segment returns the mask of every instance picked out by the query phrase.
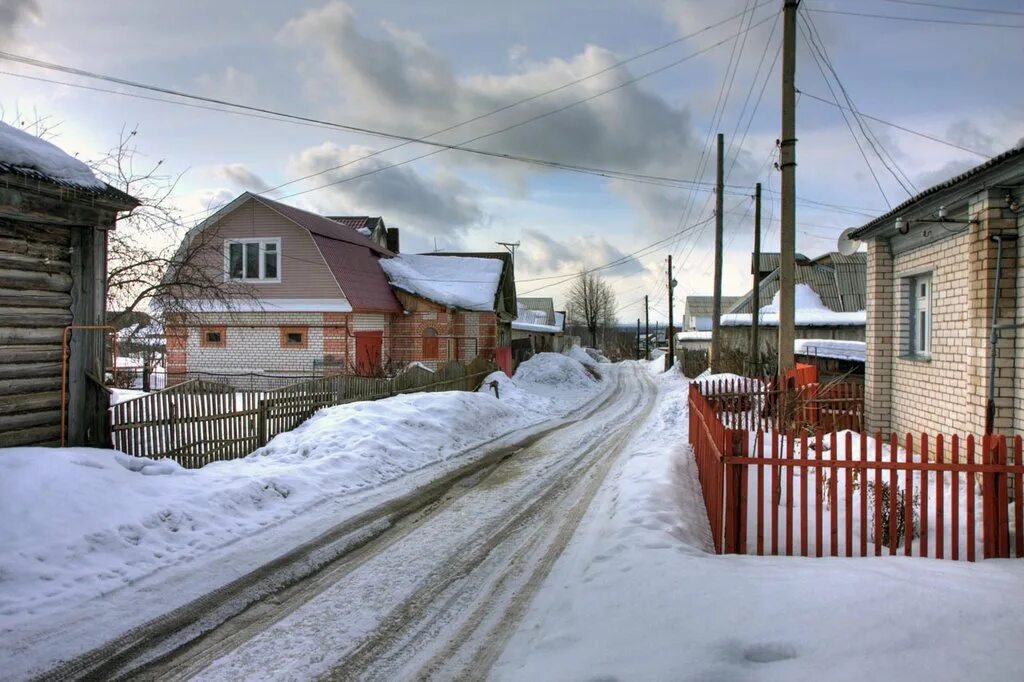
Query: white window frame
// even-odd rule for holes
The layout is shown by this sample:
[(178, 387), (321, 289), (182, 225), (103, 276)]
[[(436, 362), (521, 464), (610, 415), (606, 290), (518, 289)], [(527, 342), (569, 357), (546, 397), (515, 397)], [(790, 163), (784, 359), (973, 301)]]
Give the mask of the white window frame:
[(932, 348), (931, 343), (933, 317), (932, 312), (932, 302), (934, 294), (931, 272), (907, 278), (910, 285), (908, 306), (909, 314), (909, 354), (914, 357), (930, 357)]
[[(224, 281), (237, 281), (253, 283), (281, 283), (282, 255), (281, 238), (233, 238), (224, 240)], [(259, 254), (258, 258), (259, 276), (254, 278), (245, 276), (246, 269), (245, 256), (246, 252), (245, 245), (254, 243), (259, 245)], [(230, 249), (232, 244), (239, 244), (243, 246), (242, 278), (231, 278)], [(273, 278), (266, 278), (265, 272), (267, 245), (274, 244), (277, 255), (277, 276)]]

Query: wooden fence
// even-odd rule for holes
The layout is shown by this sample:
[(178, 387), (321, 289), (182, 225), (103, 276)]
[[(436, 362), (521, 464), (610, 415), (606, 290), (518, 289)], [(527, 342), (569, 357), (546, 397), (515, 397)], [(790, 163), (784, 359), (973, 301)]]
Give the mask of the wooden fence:
[(413, 367), (393, 378), (379, 378), (338, 375), (307, 380), (269, 391), (240, 391), (233, 386), (197, 379), (115, 405), (110, 409), (110, 428), (112, 447), (130, 455), (173, 459), (186, 467), (197, 468), (212, 462), (244, 457), (265, 444), (277, 434), (293, 429), (324, 407), (365, 400), (375, 400), (411, 392), (458, 390), (474, 391), (496, 366), (487, 360), (479, 358), (466, 365), (456, 362), (448, 363), (433, 372), (421, 367)]
[(1024, 557), (1024, 446), (1020, 437), (986, 436), (980, 439), (907, 434), (903, 437), (832, 432), (812, 434), (727, 428), (697, 385), (690, 384), (690, 435), (717, 552), (801, 556), (858, 556), (901, 555), (973, 561), (977, 558)]
[(704, 381), (699, 384), (703, 394), (710, 403), (713, 410), (726, 426), (749, 431), (759, 429), (765, 430), (822, 431), (851, 429), (857, 431), (863, 430), (864, 400), (864, 388), (862, 384), (850, 383), (807, 383), (794, 388), (784, 395), (773, 378), (729, 378)]

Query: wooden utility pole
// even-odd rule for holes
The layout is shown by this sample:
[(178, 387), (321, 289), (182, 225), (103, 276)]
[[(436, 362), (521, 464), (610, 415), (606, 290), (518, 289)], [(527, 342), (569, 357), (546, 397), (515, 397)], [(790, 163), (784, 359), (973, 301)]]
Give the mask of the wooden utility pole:
[(784, 0), (782, 83), (782, 126), (780, 144), (781, 195), (780, 228), (780, 293), (778, 332), (778, 371), (782, 376), (794, 366), (795, 311), (794, 306), (795, 262), (795, 180), (796, 158), (795, 111), (795, 83), (797, 12), (799, 0)]
[(645, 360), (650, 360), (650, 350), (649, 346), (650, 342), (649, 317), (649, 306), (648, 295), (644, 295), (644, 318), (645, 322), (644, 326), (645, 332), (645, 340), (644, 344), (645, 354)]
[(668, 277), (668, 325), (667, 332), (668, 352), (665, 367), (666, 370), (670, 369), (674, 364), (675, 335), (673, 314), (674, 310), (673, 305), (675, 280), (673, 278), (672, 254), (671, 253), (668, 257), (667, 273)]
[(640, 319), (638, 316), (637, 320), (637, 324), (636, 351), (636, 359), (639, 360), (641, 356), (640, 331)]
[(720, 132), (717, 136), (716, 202), (715, 215), (715, 244), (712, 322), (712, 335), (709, 362), (712, 373), (716, 374), (721, 371), (721, 340), (720, 329), (722, 286), (723, 248), (723, 194), (724, 180), (723, 176), (724, 136)]
[(753, 277), (751, 311), (752, 309), (750, 348), (750, 369), (755, 376), (760, 374), (761, 368), (759, 338), (759, 319), (760, 299), (759, 292), (761, 280), (760, 274), (761, 266), (760, 260), (761, 252), (761, 182), (755, 185), (754, 235), (752, 265)]

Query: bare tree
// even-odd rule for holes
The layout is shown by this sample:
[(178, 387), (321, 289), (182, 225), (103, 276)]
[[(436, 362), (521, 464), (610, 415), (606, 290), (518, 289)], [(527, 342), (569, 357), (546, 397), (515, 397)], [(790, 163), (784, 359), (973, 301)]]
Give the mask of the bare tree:
[(599, 275), (584, 271), (573, 281), (568, 293), (568, 312), (572, 321), (583, 325), (590, 335), (591, 346), (598, 347), (598, 330), (615, 325), (616, 302), (615, 295), (610, 285)]

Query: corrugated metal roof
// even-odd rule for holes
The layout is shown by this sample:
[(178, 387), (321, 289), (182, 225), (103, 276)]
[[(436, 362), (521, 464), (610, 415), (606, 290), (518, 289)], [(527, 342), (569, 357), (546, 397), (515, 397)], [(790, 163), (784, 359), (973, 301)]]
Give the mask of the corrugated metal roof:
[(7, 173), (50, 185), (61, 190), (65, 195), (72, 193), (83, 201), (101, 199), (116, 206), (122, 207), (121, 210), (128, 210), (141, 204), (138, 199), (104, 182), (104, 187), (91, 188), (53, 178), (33, 169), (13, 166), (0, 161), (0, 173)]
[[(846, 256), (833, 251), (811, 261), (798, 261), (795, 270), (795, 282), (809, 285), (819, 296), (828, 308), (837, 312), (854, 312), (866, 309), (866, 254), (862, 252)], [(756, 308), (759, 309), (770, 303), (779, 289), (779, 272), (778, 268), (762, 280)], [(754, 310), (752, 292), (748, 292), (731, 308), (725, 312), (751, 314)]]
[[(684, 315), (692, 317), (710, 317), (713, 312), (713, 296), (697, 295), (699, 296), (688, 296), (685, 301), (684, 308)], [(723, 313), (740, 300), (740, 296), (723, 296), (721, 307)]]
[(540, 324), (555, 325), (555, 312), (552, 298), (548, 297), (523, 297), (517, 299), (517, 309), (522, 310), (539, 311), (544, 313), (544, 319)]
[(855, 239), (861, 239), (866, 233), (881, 225), (892, 221), (897, 216), (905, 212), (915, 204), (930, 196), (951, 188), (984, 172), (1011, 161), (1017, 163), (1024, 159), (1024, 143), (1015, 148), (1002, 153), (984, 163), (925, 190), (905, 201), (888, 212), (872, 220), (861, 227), (851, 235)]

